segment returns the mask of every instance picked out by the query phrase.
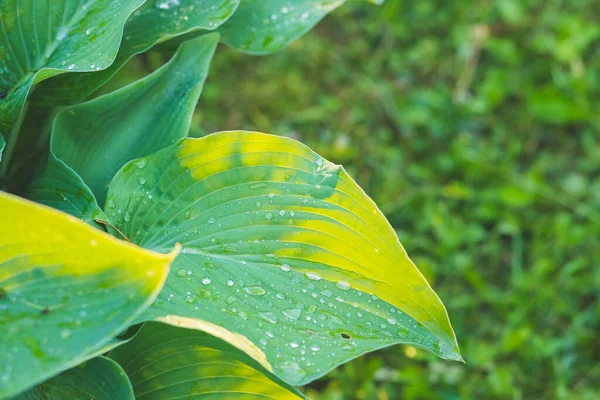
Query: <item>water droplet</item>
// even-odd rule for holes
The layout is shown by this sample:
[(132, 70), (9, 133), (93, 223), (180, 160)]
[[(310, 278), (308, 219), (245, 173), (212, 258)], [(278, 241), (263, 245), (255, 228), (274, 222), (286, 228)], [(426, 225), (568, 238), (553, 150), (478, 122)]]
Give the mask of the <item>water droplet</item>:
[(316, 160), (316, 164), (319, 166), (322, 166), (323, 164), (323, 158), (319, 158)]
[(275, 324), (278, 322), (278, 318), (277, 315), (272, 312), (261, 312), (257, 315), (259, 315), (259, 317), (273, 324)]
[(321, 294), (327, 297), (331, 297), (332, 296), (332, 292), (328, 290), (325, 290), (321, 291)]
[(140, 177), (138, 180), (138, 181), (140, 185), (144, 185), (146, 183), (146, 179), (144, 177)]
[(290, 265), (286, 264), (284, 264), (280, 266), (281, 270), (285, 272), (289, 272), (291, 269)]
[(284, 216), (285, 215), (285, 211), (284, 210), (280, 210), (279, 213), (280, 216)]
[(294, 361), (287, 361), (281, 364), (281, 370), (287, 381), (295, 382), (299, 381), (306, 376), (306, 372)]
[(248, 286), (244, 288), (244, 291), (249, 294), (257, 296), (263, 295), (268, 292), (262, 287), (260, 286)]
[(273, 198), (275, 197), (275, 194), (273, 193), (269, 193), (268, 197), (272, 199)]
[(129, 212), (126, 212), (124, 218), (125, 221), (128, 222), (131, 220), (131, 216), (130, 216)]
[(271, 213), (267, 213), (265, 216), (265, 217), (267, 220), (271, 220), (273, 216)]
[(308, 279), (312, 280), (317, 281), (321, 280), (321, 278), (318, 274), (309, 272), (305, 273), (305, 275)]
[(261, 188), (265, 188), (269, 185), (265, 182), (261, 182), (259, 183), (255, 183), (250, 185), (249, 187), (252, 191), (253, 190)]
[(395, 325), (397, 322), (398, 321), (394, 318), (391, 317), (387, 319), (387, 322), (391, 325)]
[(235, 284), (233, 280), (229, 279), (228, 281), (227, 279), (227, 286), (232, 287), (230, 286), (234, 286), (234, 284)]
[(312, 344), (310, 347), (311, 350), (315, 352), (319, 351), (320, 350), (320, 346), (317, 344)]
[(292, 309), (288, 309), (283, 311), (283, 315), (290, 319), (294, 320), (298, 320), (300, 318), (301, 314), (301, 310), (296, 308)]
[(266, 336), (270, 338), (274, 338), (274, 334), (270, 331), (265, 331)]
[(350, 285), (348, 282), (344, 281), (339, 281), (337, 282), (336, 283), (336, 287), (340, 289), (345, 291), (350, 289)]
[(177, 276), (181, 277), (185, 277), (187, 274), (185, 269), (181, 269), (177, 272)]
[(72, 64), (68, 66), (67, 69), (70, 70), (74, 69), (75, 68), (75, 64)]
[(156, 8), (166, 10), (170, 9), (174, 7), (178, 7), (180, 4), (180, 0), (157, 0), (155, 3)]
[(289, 345), (291, 348), (295, 348), (299, 347), (299, 344), (296, 342), (290, 342)]
[(211, 216), (208, 220), (209, 225), (210, 224), (214, 224), (216, 222), (216, 218), (212, 217)]
[(211, 279), (207, 277), (203, 278), (201, 282), (203, 283), (201, 284), (208, 285), (211, 283)]
[(61, 331), (60, 334), (61, 339), (67, 339), (72, 335), (72, 331), (68, 329), (65, 329)]
[(143, 158), (142, 158), (138, 160), (133, 162), (133, 165), (140, 169), (142, 169), (146, 167), (147, 165), (147, 159)]

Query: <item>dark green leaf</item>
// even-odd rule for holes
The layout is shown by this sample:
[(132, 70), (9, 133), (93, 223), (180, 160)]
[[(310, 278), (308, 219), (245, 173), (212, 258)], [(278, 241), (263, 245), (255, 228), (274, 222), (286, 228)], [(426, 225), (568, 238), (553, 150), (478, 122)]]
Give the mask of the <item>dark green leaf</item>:
[(82, 399), (105, 400), (135, 400), (131, 384), (121, 366), (111, 359), (103, 357), (98, 357), (87, 361), (41, 384), (18, 396), (13, 400), (63, 400), (67, 399), (76, 400)]

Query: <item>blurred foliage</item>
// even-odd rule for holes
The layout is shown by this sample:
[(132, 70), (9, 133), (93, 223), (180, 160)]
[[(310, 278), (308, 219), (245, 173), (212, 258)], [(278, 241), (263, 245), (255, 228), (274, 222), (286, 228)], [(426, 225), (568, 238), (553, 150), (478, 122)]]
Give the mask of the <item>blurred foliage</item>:
[[(417, 1), (388, 0), (381, 8), (355, 1), (337, 10), (314, 30), (283, 52), (265, 57), (250, 57), (221, 46), (217, 53), (194, 120), (194, 135), (239, 128), (280, 134), (300, 139), (328, 159), (344, 165), (387, 214), (408, 251), (448, 307), (467, 365), (445, 362), (412, 347), (395, 346), (350, 362), (305, 389), (310, 398), (324, 399), (595, 399), (600, 391), (600, 45), (600, 3), (596, 0), (563, 1), (557, 0)], [(141, 70), (155, 68), (165, 60), (156, 53), (133, 61), (117, 81), (121, 83)]]

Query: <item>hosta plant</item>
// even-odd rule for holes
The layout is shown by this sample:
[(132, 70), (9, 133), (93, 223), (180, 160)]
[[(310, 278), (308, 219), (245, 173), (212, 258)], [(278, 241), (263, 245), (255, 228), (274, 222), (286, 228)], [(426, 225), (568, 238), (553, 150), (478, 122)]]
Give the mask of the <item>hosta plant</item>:
[[(199, 138), (188, 137), (192, 115), (208, 73), (210, 61), (219, 42), (248, 53), (261, 54), (280, 50), (314, 25), (344, 0), (0, 0), (0, 179), (0, 398), (39, 399), (173, 399), (211, 397), (232, 398), (303, 398), (295, 387), (311, 382), (342, 363), (372, 350), (401, 342), (420, 347), (447, 359), (461, 360), (456, 339), (442, 303), (405, 252), (384, 215), (341, 166), (331, 163), (293, 139), (256, 132), (226, 131)], [(168, 62), (145, 78), (107, 94), (95, 94), (133, 57), (150, 49), (172, 55)]]

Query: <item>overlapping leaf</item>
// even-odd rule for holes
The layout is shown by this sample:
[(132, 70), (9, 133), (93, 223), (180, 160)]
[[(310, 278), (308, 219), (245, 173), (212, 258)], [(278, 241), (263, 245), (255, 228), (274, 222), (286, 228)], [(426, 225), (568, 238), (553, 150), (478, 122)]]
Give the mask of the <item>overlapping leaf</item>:
[(97, 357), (66, 371), (18, 396), (14, 400), (37, 400), (41, 399), (48, 400), (83, 399), (106, 400), (135, 400), (130, 382), (122, 368), (114, 361), (105, 357)]
[(116, 172), (128, 161), (151, 153), (174, 143), (188, 133), (192, 115), (200, 94), (218, 39), (218, 34), (209, 34), (183, 44), (170, 62), (149, 76), (122, 89), (89, 102), (68, 108), (61, 112), (54, 123), (51, 142), (51, 156), (44, 172), (32, 185), (27, 196), (38, 202), (49, 205), (88, 221), (106, 220), (94, 199), (104, 200), (108, 184)]
[(133, 242), (150, 249), (166, 251), (178, 242), (183, 244), (182, 254), (176, 259), (166, 284), (158, 299), (137, 321), (152, 319), (212, 332), (250, 354), (265, 367), (292, 384), (304, 384), (324, 374), (336, 366), (365, 352), (394, 343), (411, 343), (450, 359), (460, 359), (454, 334), (442, 303), (408, 257), (382, 213), (341, 167), (331, 164), (300, 143), (289, 139), (259, 133), (225, 132), (198, 139), (184, 139), (174, 146), (128, 164), (117, 175), (111, 184), (105, 211), (114, 224)]
[(155, 254), (109, 236), (70, 216), (46, 207), (0, 192), (0, 209), (3, 213), (0, 234), (0, 398), (14, 395), (92, 356), (115, 336), (130, 325), (135, 316), (148, 306), (158, 293), (168, 273), (169, 265), (175, 255)]
[(105, 83), (133, 56), (148, 50), (157, 43), (188, 32), (198, 30), (212, 30), (218, 27), (231, 16), (236, 9), (240, 0), (157, 0), (148, 2), (141, 7), (130, 17), (125, 26), (122, 43), (117, 56), (113, 64), (105, 70), (93, 73), (75, 74), (64, 75), (45, 82), (37, 88), (34, 98), (34, 102), (52, 105), (57, 103), (68, 104), (83, 100)]
[(246, 354), (220, 339), (202, 332), (156, 323), (147, 323), (131, 342), (112, 351), (109, 356), (121, 364), (129, 375), (137, 399), (213, 398), (218, 399), (247, 398), (302, 399), (298, 392), (274, 376)]
[(70, 2), (45, 0), (0, 0), (0, 94), (0, 132), (7, 134), (20, 116), (32, 85), (52, 76), (68, 72), (101, 70), (109, 66), (114, 59), (118, 49), (125, 21), (136, 8), (143, 4), (144, 0), (95, 0)]

